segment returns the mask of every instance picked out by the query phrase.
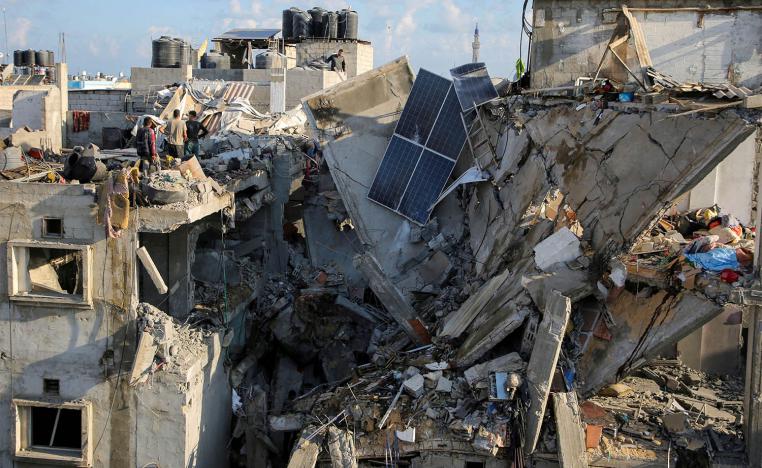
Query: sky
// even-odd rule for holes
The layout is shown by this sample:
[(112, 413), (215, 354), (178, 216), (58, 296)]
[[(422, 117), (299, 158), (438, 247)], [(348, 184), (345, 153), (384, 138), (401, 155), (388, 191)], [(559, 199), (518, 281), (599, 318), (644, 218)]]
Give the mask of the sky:
[[(197, 47), (205, 40), (233, 28), (281, 28), (282, 9), (294, 6), (305, 9), (317, 6), (333, 10), (351, 7), (359, 13), (359, 37), (374, 44), (374, 65), (379, 66), (402, 55), (408, 55), (415, 71), (421, 67), (446, 76), (450, 68), (471, 61), (471, 45), (475, 22), (479, 24), (481, 47), (481, 60), (485, 61), (492, 76), (513, 77), (519, 52), (522, 0), (359, 0), (352, 2), (344, 0), (299, 1), (289, 0), (132, 0), (124, 3), (110, 0), (0, 0), (5, 11), (7, 26), (7, 50), (28, 49), (54, 50), (58, 62), (59, 33), (65, 34), (67, 60), (70, 73), (85, 72), (128, 75), (132, 66), (149, 67), (151, 60), (151, 39), (165, 34), (189, 39), (193, 47)], [(0, 44), (6, 49), (4, 39), (0, 36)]]

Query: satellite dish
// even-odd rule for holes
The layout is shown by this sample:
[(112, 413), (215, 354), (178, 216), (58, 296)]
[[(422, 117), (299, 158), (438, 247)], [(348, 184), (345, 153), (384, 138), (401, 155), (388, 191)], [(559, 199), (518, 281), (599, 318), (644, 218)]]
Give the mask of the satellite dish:
[(0, 58), (3, 58), (4, 57), (4, 53), (0, 52)]

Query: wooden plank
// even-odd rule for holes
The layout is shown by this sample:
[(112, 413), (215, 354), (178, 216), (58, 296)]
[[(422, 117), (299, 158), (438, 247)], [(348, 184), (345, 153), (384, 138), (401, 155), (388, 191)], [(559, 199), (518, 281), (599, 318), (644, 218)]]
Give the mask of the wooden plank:
[(150, 255), (145, 247), (140, 247), (137, 251), (137, 255), (150, 277), (159, 293), (163, 295), (168, 292), (168, 288), (161, 275), (154, 263)]
[(640, 64), (642, 68), (652, 67), (653, 65), (649, 50), (646, 44), (645, 36), (636, 18), (634, 18), (626, 6), (622, 4), (622, 11), (630, 24), (630, 28), (635, 40), (635, 45)]
[(609, 47), (608, 50), (610, 50), (613, 56), (617, 58), (619, 62), (623, 65), (628, 72), (645, 91), (649, 91), (643, 83), (637, 76), (629, 67), (625, 62), (614, 50)]
[(582, 426), (579, 407), (575, 391), (567, 393), (553, 393), (554, 410), (558, 439), (558, 451), (559, 463), (562, 468), (585, 468), (588, 466), (586, 458), (586, 446), (585, 437)]

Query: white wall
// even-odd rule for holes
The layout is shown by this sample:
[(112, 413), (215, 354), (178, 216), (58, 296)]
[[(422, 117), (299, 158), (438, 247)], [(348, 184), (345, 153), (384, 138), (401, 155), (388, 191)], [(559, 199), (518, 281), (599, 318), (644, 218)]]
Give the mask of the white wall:
[(722, 208), (723, 213), (732, 214), (743, 224), (752, 224), (752, 196), (754, 188), (754, 168), (756, 157), (756, 135), (752, 135), (742, 143), (689, 193), (687, 208), (692, 210), (702, 208), (716, 204)]

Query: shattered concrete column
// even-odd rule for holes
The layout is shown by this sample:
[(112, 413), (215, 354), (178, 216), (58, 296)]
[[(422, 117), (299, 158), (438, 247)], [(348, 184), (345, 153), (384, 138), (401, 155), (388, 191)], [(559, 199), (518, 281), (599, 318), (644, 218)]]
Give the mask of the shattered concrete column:
[(562, 468), (587, 468), (586, 448), (584, 432), (580, 418), (580, 411), (575, 391), (567, 393), (553, 393), (554, 410), (554, 414), (556, 422), (558, 441), (558, 449), (559, 463)]
[[(746, 443), (749, 466), (753, 468), (762, 468), (762, 305), (752, 305), (749, 309), (749, 319), (744, 402), (744, 436)], [(760, 281), (760, 272), (762, 272), (762, 242), (756, 240), (754, 256), (755, 264), (754, 269), (755, 281), (752, 287), (758, 291), (762, 290), (762, 281)], [(756, 227), (762, 226), (762, 210), (758, 205), (756, 215)], [(758, 194), (762, 186), (762, 174), (758, 174), (757, 183)], [(762, 130), (758, 129), (757, 133), (758, 137), (762, 136)]]
[(424, 344), (425, 340), (415, 330), (411, 324), (411, 320), (415, 320), (416, 312), (407, 302), (400, 291), (391, 282), (384, 273), (380, 265), (373, 255), (367, 253), (353, 257), (355, 265), (367, 279), (369, 285), (373, 291), (386, 308), (389, 313), (411, 339), (418, 344)]
[(268, 443), (267, 426), (267, 393), (258, 386), (255, 386), (253, 390), (253, 399), (247, 402), (246, 409), (247, 421), (247, 425), (245, 433), (246, 437), (247, 468), (254, 468), (267, 466), (269, 456), (267, 447), (273, 443)]
[(571, 312), (571, 300), (554, 290), (546, 300), (546, 306), (543, 319), (538, 328), (532, 352), (527, 369), (527, 381), (529, 397), (529, 406), (526, 417), (525, 453), (530, 454), (534, 451), (539, 438), (552, 378), (555, 372), (565, 331)]
[(328, 428), (327, 443), (331, 459), (332, 468), (357, 468), (358, 464), (356, 458), (353, 436), (351, 432), (342, 430), (334, 426)]

